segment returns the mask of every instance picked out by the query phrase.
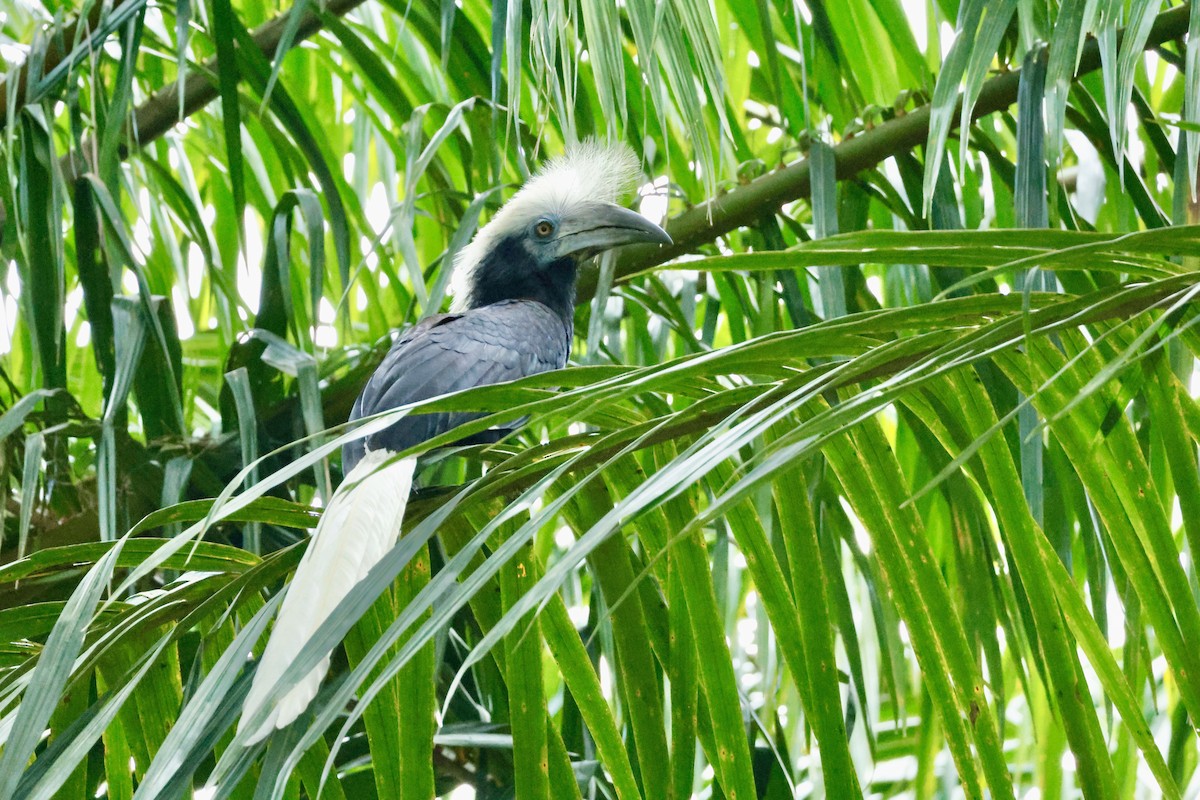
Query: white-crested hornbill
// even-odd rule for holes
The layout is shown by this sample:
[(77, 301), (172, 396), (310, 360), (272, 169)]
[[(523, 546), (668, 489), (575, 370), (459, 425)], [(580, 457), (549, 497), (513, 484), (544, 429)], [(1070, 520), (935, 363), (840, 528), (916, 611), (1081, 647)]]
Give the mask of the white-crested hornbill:
[[(511, 380), (566, 366), (572, 341), (576, 278), (580, 265), (601, 252), (630, 243), (671, 243), (668, 234), (639, 214), (614, 203), (638, 178), (638, 161), (627, 147), (588, 142), (551, 161), (499, 210), (454, 261), (452, 312), (428, 316), (402, 333), (367, 383), (352, 409), (352, 420), (467, 388)], [(465, 412), (410, 415), (380, 432), (346, 445), (343, 452), (344, 481), (331, 499), (290, 584), (243, 707), (243, 722), (259, 711), (285, 669), (346, 594), (397, 541), (416, 466), (416, 457), (392, 457), (480, 415)], [(292, 722), (313, 699), (330, 663), (328, 656), (278, 701), (250, 737), (251, 743)]]

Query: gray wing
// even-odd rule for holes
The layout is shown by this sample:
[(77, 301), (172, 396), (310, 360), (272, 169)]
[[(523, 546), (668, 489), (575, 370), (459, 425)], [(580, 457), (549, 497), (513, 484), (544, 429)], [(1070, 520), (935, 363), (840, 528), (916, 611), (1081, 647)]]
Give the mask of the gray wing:
[[(374, 372), (353, 407), (351, 421), (413, 402), (472, 387), (502, 382), (563, 367), (570, 352), (570, 331), (565, 321), (541, 303), (521, 300), (506, 301), (460, 313), (428, 317), (411, 328), (395, 343), (378, 369)], [(348, 473), (368, 449), (405, 450), (483, 414), (463, 412), (440, 412), (408, 416), (381, 432), (350, 443), (343, 448), (343, 469)]]

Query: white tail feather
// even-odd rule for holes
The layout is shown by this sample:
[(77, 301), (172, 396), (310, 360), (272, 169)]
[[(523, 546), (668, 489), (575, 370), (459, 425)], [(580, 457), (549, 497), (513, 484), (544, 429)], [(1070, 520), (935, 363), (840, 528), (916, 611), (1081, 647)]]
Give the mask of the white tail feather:
[[(238, 730), (259, 709), (287, 667), (336, 606), (397, 541), (416, 465), (415, 456), (386, 463), (392, 454), (383, 450), (369, 451), (351, 471), (334, 494), (293, 577), (245, 701)], [(277, 702), (266, 718), (250, 737), (247, 745), (259, 741), (276, 728), (283, 728), (299, 716), (313, 699), (329, 666), (328, 655)]]

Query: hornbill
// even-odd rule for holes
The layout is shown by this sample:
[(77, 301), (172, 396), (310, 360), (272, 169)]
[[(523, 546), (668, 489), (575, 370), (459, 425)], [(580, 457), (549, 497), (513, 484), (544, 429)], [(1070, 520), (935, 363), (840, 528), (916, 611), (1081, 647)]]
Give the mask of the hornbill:
[[(628, 147), (586, 142), (549, 163), (504, 205), (454, 261), (452, 312), (425, 317), (401, 335), (367, 383), (350, 413), (353, 421), (407, 404), (471, 387), (507, 381), (566, 366), (572, 340), (576, 276), (581, 264), (599, 253), (627, 243), (671, 243), (669, 235), (639, 214), (614, 203), (638, 177), (638, 161)], [(347, 444), (343, 450), (344, 480), (331, 499), (290, 584), (243, 706), (243, 724), (259, 711), (284, 670), (337, 605), (397, 541), (416, 466), (416, 455), (398, 459), (392, 456), (482, 415), (468, 412), (441, 412), (407, 416), (385, 430)], [(310, 703), (329, 666), (329, 656), (288, 691), (249, 737), (250, 744), (291, 723)], [(492, 440), (508, 431), (492, 431)]]

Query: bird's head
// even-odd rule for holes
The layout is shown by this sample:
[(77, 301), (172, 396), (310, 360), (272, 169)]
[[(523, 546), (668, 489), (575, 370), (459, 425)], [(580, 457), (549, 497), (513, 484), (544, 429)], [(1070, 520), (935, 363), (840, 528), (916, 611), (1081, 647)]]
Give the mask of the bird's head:
[(568, 316), (574, 306), (574, 287), (579, 266), (588, 259), (614, 247), (634, 243), (672, 243), (665, 231), (636, 212), (617, 205), (615, 201), (632, 188), (639, 174), (637, 159), (628, 147), (588, 141), (569, 150), (565, 156), (550, 161), (513, 196), (479, 232), (454, 262), (454, 310), (474, 308), (507, 299), (534, 299)]

